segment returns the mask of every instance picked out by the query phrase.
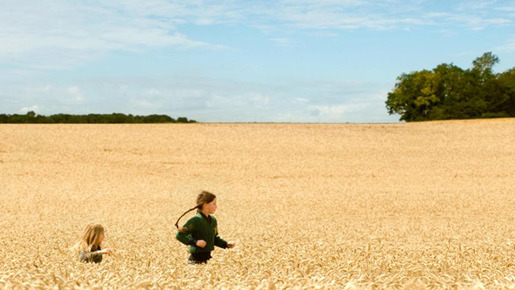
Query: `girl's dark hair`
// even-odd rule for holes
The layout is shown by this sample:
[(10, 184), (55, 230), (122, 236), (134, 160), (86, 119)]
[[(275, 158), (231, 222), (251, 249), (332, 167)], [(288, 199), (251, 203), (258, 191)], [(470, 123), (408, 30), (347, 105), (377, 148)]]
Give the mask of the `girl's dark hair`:
[(203, 191), (197, 196), (196, 203), (197, 205), (183, 213), (177, 220), (175, 224), (176, 228), (181, 232), (186, 230), (188, 229), (183, 228), (179, 228), (178, 224), (180, 219), (185, 215), (191, 211), (196, 210), (194, 209), (200, 210), (202, 207), (202, 205), (212, 202), (216, 197), (215, 195), (207, 191)]
[(216, 197), (215, 195), (211, 193), (206, 191), (202, 191), (197, 197), (196, 203), (198, 208), (200, 209), (204, 203), (205, 204), (212, 202)]

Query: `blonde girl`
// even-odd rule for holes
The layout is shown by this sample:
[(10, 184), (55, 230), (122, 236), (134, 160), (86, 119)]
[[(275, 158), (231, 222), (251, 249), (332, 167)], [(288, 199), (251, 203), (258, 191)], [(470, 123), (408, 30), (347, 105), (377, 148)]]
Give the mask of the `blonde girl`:
[[(211, 257), (211, 251), (213, 251), (215, 246), (222, 248), (233, 248), (236, 244), (233, 242), (228, 242), (219, 237), (216, 218), (211, 214), (214, 214), (217, 208), (216, 199), (215, 195), (206, 191), (202, 191), (197, 197), (196, 206), (187, 211), (179, 218), (175, 224), (178, 230), (175, 237), (182, 243), (189, 246), (190, 256), (187, 263), (194, 264), (205, 264)], [(197, 214), (191, 218), (180, 228), (178, 225), (179, 220), (187, 213), (197, 208)]]
[(105, 234), (105, 230), (103, 226), (99, 224), (90, 223), (86, 227), (83, 232), (81, 239), (77, 246), (79, 257), (80, 262), (89, 262), (100, 263), (102, 260), (104, 254), (111, 254), (111, 250), (107, 249), (102, 249), (101, 247)]

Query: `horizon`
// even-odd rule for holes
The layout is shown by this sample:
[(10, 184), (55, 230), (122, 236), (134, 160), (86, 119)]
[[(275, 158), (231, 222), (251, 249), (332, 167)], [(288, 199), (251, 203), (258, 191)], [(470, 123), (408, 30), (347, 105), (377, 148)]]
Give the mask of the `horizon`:
[[(128, 123), (130, 122), (114, 123), (103, 122), (95, 123), (2, 123), (5, 124), (44, 124), (48, 125), (65, 124), (89, 124), (93, 125), (98, 124), (116, 125), (123, 124), (144, 125), (159, 124), (225, 124), (278, 124), (293, 125), (297, 124), (302, 125), (318, 125), (316, 124), (325, 125), (351, 124), (360, 125), (387, 125), (391, 124), (395, 125), (399, 124), (418, 123), (425, 123), (429, 122), (440, 123), (444, 122), (449, 123), (463, 122), (467, 123), (482, 122), (502, 123), (507, 121), (510, 122), (515, 121), (515, 117), (499, 117), (477, 118), (455, 119), (443, 119), (411, 121), (378, 122), (295, 122), (281, 121), (277, 122), (271, 121), (232, 121), (210, 122), (212, 121), (203, 122), (188, 118), (187, 116), (175, 116), (164, 114), (154, 114), (136, 115), (117, 112), (101, 114), (94, 113), (74, 115), (76, 114), (58, 113), (54, 115), (69, 115), (76, 116), (101, 115), (122, 114), (128, 116), (141, 117), (145, 117), (153, 115), (164, 115), (170, 117), (176, 121), (180, 118), (185, 118), (188, 120), (194, 122), (160, 122), (138, 123)], [(44, 115), (34, 112), (36, 116), (40, 116), (49, 117), (53, 115)], [(27, 114), (10, 114), (0, 113), (0, 115), (20, 115), (22, 116)]]
[(0, 38), (6, 40), (0, 51), (0, 88), (1, 114), (24, 114), (31, 111), (44, 115), (63, 114), (108, 114), (119, 111), (134, 115), (165, 114), (171, 116), (184, 116), (202, 123), (350, 123), (354, 124), (399, 123), (399, 115), (388, 115), (385, 105), (386, 98), (401, 74), (424, 69), (431, 69), (442, 63), (452, 63), (464, 69), (470, 68), (474, 59), (491, 50), (501, 60), (494, 68), (495, 73), (505, 71), (515, 65), (515, 4), (510, 1), (484, 1), (478, 0), (456, 3), (425, 1), (388, 1), (384, 3), (363, 0), (329, 1), (251, 1), (243, 3), (228, 1), (211, 2), (202, 0), (187, 5), (179, 1), (151, 0), (142, 3), (135, 1), (119, 1), (71, 2), (56, 0), (49, 4), (28, 0), (23, 3), (7, 0), (6, 9), (0, 10)]

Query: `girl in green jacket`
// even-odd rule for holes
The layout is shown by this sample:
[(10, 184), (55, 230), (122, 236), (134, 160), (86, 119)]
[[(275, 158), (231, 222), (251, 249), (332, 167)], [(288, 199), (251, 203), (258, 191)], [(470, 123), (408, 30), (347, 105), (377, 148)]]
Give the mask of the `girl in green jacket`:
[[(215, 246), (223, 248), (233, 248), (236, 244), (233, 242), (227, 242), (218, 236), (217, 221), (213, 215), (217, 209), (216, 196), (210, 192), (202, 191), (197, 197), (197, 206), (187, 211), (179, 218), (175, 224), (178, 230), (175, 237), (182, 243), (189, 246), (190, 256), (187, 263), (194, 264), (205, 264), (211, 257), (211, 251), (213, 251)], [(178, 223), (180, 219), (189, 212), (196, 209), (197, 209), (197, 214), (188, 220), (183, 226), (179, 228)]]

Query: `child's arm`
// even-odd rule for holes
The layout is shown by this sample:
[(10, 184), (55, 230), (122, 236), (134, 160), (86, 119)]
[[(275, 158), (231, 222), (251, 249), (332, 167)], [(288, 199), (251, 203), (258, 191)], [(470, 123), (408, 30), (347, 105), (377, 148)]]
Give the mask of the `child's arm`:
[(196, 241), (191, 237), (191, 234), (182, 232), (177, 232), (176, 235), (177, 240), (178, 240), (182, 243), (186, 245), (190, 245), (194, 246), (196, 245)]
[(217, 235), (216, 235), (214, 239), (214, 245), (224, 249), (228, 247), (228, 242), (223, 239)]
[(228, 248), (234, 248), (236, 244), (235, 242), (231, 241), (226, 241), (221, 238), (217, 235), (215, 238), (215, 246), (217, 246), (225, 249)]
[(102, 255), (105, 254), (111, 254), (111, 250), (107, 249), (104, 249), (100, 250), (91, 252), (87, 252), (83, 251), (79, 253), (79, 255), (80, 261), (87, 262), (100, 262), (102, 259)]
[(81, 253), (80, 251), (79, 257), (81, 262), (100, 262), (102, 259), (102, 253), (101, 251), (87, 252), (82, 251)]
[(228, 248), (232, 248), (236, 245), (235, 244), (234, 242), (228, 242), (223, 239), (219, 236), (218, 231), (217, 222), (215, 218), (212, 219), (214, 219), (215, 235), (214, 241), (214, 245), (224, 249)]
[(194, 228), (194, 224), (192, 220), (190, 219), (185, 223), (183, 227), (178, 230), (176, 234), (176, 239), (180, 241), (182, 243), (186, 245), (190, 245), (195, 246), (197, 241), (192, 237), (191, 233)]

